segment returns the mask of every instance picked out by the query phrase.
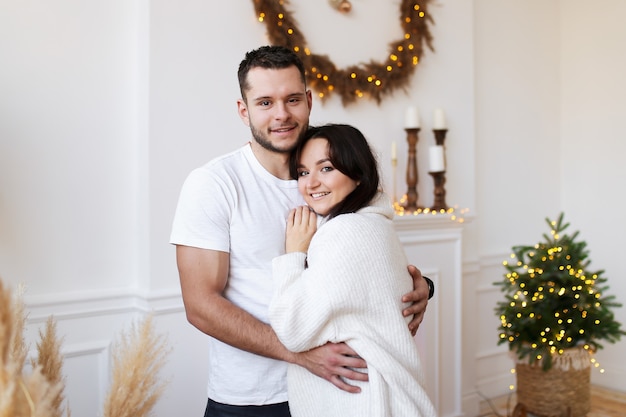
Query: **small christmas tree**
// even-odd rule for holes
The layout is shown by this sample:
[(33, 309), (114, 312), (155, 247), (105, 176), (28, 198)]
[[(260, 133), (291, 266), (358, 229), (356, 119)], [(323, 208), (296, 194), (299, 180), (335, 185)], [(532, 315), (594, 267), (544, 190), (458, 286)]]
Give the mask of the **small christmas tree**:
[(603, 347), (598, 341), (606, 340), (613, 344), (626, 334), (615, 320), (611, 308), (621, 306), (612, 295), (604, 295), (609, 287), (603, 284), (608, 280), (602, 276), (604, 270), (589, 271), (588, 253), (585, 241), (576, 241), (578, 231), (570, 235), (563, 233), (569, 224), (563, 224), (563, 212), (556, 221), (546, 220), (551, 229), (551, 235), (544, 234), (545, 241), (532, 246), (513, 246), (512, 261), (503, 263), (507, 271), (502, 281), (494, 283), (501, 286), (507, 300), (496, 303), (495, 313), (501, 318), (500, 338), (498, 344), (509, 343), (509, 349), (517, 354), (519, 359), (528, 358), (529, 363), (541, 363), (543, 370), (551, 369), (553, 355), (563, 353), (564, 349), (580, 346), (594, 351)]

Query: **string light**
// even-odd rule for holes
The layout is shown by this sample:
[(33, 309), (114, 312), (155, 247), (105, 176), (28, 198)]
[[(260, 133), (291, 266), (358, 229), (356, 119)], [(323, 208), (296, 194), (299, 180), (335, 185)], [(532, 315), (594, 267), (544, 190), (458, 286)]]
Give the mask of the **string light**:
[[(334, 92), (340, 94), (343, 104), (349, 104), (360, 98), (370, 97), (380, 103), (385, 96), (389, 95), (396, 89), (406, 87), (426, 47), (432, 49), (432, 37), (428, 24), (432, 22), (432, 18), (426, 11), (428, 4), (433, 0), (419, 0), (419, 3), (404, 0), (400, 3), (401, 25), (404, 33), (402, 38), (390, 43), (391, 52), (383, 62), (372, 61), (362, 65), (353, 65), (346, 69), (338, 69), (326, 54), (313, 54), (306, 46), (307, 42), (303, 34), (298, 28), (295, 20), (290, 12), (286, 10), (284, 1), (252, 0), (260, 23), (265, 23), (271, 43), (288, 47), (299, 53), (307, 69), (307, 81), (322, 99), (327, 99)], [(316, 75), (316, 71), (322, 71), (329, 77), (320, 79)]]
[(446, 209), (434, 210), (427, 207), (425, 208), (419, 208), (413, 211), (407, 211), (404, 206), (407, 201), (407, 196), (405, 193), (400, 200), (393, 202), (393, 205), (396, 215), (401, 216), (439, 216), (446, 217), (453, 222), (464, 223), (466, 218), (462, 217), (469, 212), (468, 208), (459, 209), (458, 207), (450, 207)]
[(551, 230), (545, 241), (531, 246), (516, 246), (509, 258), (501, 262), (506, 270), (503, 281), (497, 283), (506, 295), (506, 301), (499, 302), (496, 308), (501, 324), (498, 343), (509, 343), (510, 349), (516, 352), (519, 358), (532, 358), (543, 365), (545, 370), (550, 367), (553, 355), (562, 355), (565, 350), (583, 345), (591, 354), (601, 347), (597, 341), (603, 338), (613, 342), (626, 334), (614, 320), (608, 308), (621, 305), (612, 301), (613, 297), (607, 298), (609, 302), (602, 300), (602, 294), (607, 287), (596, 287), (606, 281), (598, 272), (590, 273), (585, 270), (589, 263), (584, 243), (576, 242), (577, 233), (570, 236), (563, 233), (568, 224), (562, 224), (562, 214), (558, 221), (550, 222)]

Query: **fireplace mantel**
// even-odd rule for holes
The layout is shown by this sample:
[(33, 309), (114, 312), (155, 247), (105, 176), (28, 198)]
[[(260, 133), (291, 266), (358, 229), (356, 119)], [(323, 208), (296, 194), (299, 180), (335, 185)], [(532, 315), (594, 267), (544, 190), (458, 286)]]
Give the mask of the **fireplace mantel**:
[(431, 278), (435, 285), (435, 295), (429, 302), (425, 318), (421, 325), (415, 338), (419, 348), (422, 365), (426, 379), (426, 388), (438, 411), (439, 417), (452, 417), (463, 416), (462, 386), (463, 376), (462, 351), (462, 238), (464, 222), (456, 220), (449, 214), (422, 214), (418, 215), (395, 216), (394, 224), (410, 263), (418, 267), (423, 274)]

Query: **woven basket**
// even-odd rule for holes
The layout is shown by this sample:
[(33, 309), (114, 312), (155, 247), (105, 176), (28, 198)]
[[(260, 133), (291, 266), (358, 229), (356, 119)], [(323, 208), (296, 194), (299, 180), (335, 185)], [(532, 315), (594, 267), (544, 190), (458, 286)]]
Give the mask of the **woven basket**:
[(530, 364), (519, 361), (516, 365), (517, 391), (517, 401), (525, 407), (527, 411), (539, 417), (559, 417), (563, 416), (582, 417), (586, 416), (590, 409), (590, 355), (588, 351), (582, 348), (567, 349), (562, 355), (554, 355), (553, 360), (553, 366), (547, 371), (543, 371), (540, 364)]

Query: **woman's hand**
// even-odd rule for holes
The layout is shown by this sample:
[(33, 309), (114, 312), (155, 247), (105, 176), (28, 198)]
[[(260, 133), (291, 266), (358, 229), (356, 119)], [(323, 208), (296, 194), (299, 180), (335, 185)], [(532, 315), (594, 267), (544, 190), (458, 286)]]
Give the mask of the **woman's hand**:
[(317, 229), (317, 214), (307, 206), (301, 206), (290, 211), (287, 221), (286, 234), (286, 253), (297, 252), (307, 252), (311, 240)]

